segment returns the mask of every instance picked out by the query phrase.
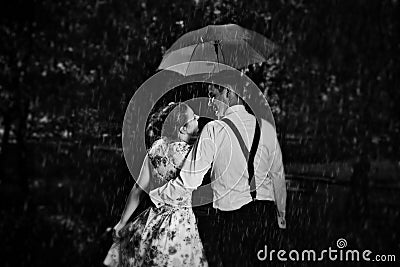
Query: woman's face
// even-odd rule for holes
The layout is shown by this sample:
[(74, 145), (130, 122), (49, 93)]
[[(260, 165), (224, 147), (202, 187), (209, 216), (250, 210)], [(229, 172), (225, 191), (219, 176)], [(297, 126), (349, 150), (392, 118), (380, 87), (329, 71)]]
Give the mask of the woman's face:
[(198, 124), (199, 116), (195, 114), (193, 110), (189, 107), (188, 108), (185, 114), (186, 118), (186, 122), (183, 126), (183, 129), (184, 133), (185, 133), (191, 137), (196, 137), (198, 134), (199, 129)]

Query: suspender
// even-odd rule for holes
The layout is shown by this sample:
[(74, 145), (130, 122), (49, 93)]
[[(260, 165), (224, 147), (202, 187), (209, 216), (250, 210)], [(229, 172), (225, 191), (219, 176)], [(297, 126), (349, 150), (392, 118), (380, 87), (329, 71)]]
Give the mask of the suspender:
[(256, 152), (258, 147), (260, 136), (260, 127), (256, 118), (256, 125), (254, 137), (250, 152), (248, 150), (240, 133), (237, 128), (232, 122), (232, 121), (227, 118), (220, 119), (227, 124), (232, 130), (236, 136), (239, 142), (240, 146), (247, 161), (247, 167), (249, 175), (249, 180), (248, 180), (250, 187), (250, 193), (254, 201), (256, 198), (256, 187), (254, 173), (254, 160)]

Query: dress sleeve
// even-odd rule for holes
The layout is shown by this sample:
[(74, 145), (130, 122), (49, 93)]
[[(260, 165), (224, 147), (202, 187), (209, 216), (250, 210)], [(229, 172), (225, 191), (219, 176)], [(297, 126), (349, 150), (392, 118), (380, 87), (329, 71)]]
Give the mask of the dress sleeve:
[(167, 181), (176, 177), (177, 175), (177, 169), (175, 165), (171, 160), (170, 146), (171, 145), (166, 138), (162, 138), (156, 141), (155, 141), (148, 153), (151, 162), (154, 168), (153, 171), (153, 175), (158, 178), (161, 182), (167, 180)]

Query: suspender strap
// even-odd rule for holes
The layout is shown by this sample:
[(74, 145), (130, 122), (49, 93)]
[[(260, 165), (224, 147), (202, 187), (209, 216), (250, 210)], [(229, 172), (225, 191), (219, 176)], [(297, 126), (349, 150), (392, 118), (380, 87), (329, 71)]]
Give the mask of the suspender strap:
[(224, 118), (220, 120), (224, 122), (231, 128), (232, 132), (233, 131), (239, 142), (239, 144), (246, 159), (247, 162), (249, 158), (249, 152), (241, 135), (237, 128), (232, 122), (232, 121), (227, 118)]
[(255, 132), (252, 145), (250, 152), (248, 163), (248, 167), (249, 177), (252, 177), (250, 182), (250, 193), (254, 201), (256, 198), (256, 186), (254, 172), (254, 160), (257, 149), (259, 144), (260, 134), (260, 127), (258, 122), (256, 118), (256, 125)]
[(232, 122), (232, 121), (227, 118), (220, 119), (227, 124), (232, 130), (237, 138), (243, 153), (247, 161), (247, 167), (249, 175), (249, 180), (248, 180), (250, 187), (250, 193), (254, 201), (256, 198), (256, 187), (254, 173), (254, 160), (256, 152), (258, 147), (260, 136), (260, 129), (257, 119), (256, 122), (256, 127), (254, 136), (253, 141), (250, 152), (248, 150), (240, 133), (237, 128)]

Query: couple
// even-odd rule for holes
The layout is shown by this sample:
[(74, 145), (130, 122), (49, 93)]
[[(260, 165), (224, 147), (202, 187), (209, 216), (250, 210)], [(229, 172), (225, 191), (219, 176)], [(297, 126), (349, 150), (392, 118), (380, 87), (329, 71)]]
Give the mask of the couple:
[[(192, 150), (189, 143), (197, 127), (197, 117), (189, 107), (184, 104), (180, 104), (186, 111), (177, 110), (178, 116), (185, 120), (174, 120), (180, 125), (177, 134), (181, 142), (165, 142), (165, 138), (156, 142), (151, 148), (142, 168), (139, 180), (132, 190), (120, 222), (114, 228), (117, 234), (116, 241), (110, 250), (105, 262), (114, 262), (118, 266), (208, 266), (191, 206), (191, 192), (200, 186), (204, 176), (210, 168), (213, 193), (213, 207), (218, 210), (217, 223), (218, 243), (216, 247), (223, 266), (254, 266), (262, 263), (257, 260), (257, 252), (266, 245), (276, 249), (278, 228), (285, 228), (286, 188), (281, 154), (274, 127), (264, 120), (258, 125), (254, 116), (247, 112), (241, 99), (230, 85), (223, 86), (209, 86), (210, 105), (214, 107), (217, 116), (223, 116), (223, 120), (213, 121), (205, 126)], [(148, 186), (151, 171), (149, 161), (155, 164), (156, 173), (165, 181), (163, 185), (151, 190), (149, 194), (155, 206), (150, 208), (137, 217), (132, 223), (125, 225), (126, 221), (138, 205), (140, 190)]]

